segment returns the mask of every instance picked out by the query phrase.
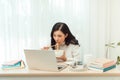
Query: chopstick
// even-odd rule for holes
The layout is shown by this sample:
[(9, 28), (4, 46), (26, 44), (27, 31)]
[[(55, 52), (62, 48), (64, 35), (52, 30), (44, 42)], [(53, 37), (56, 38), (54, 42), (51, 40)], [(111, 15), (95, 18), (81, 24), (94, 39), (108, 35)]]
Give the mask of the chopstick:
[(50, 46), (48, 47), (50, 48), (55, 46), (57, 45), (52, 45)]
[(56, 47), (56, 50), (59, 50), (59, 46), (57, 44), (49, 46), (49, 48), (54, 47)]

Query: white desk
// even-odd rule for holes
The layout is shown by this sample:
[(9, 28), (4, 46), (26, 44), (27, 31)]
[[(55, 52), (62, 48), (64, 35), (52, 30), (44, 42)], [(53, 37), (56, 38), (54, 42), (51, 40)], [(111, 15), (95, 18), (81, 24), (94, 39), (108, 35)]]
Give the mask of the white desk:
[(104, 80), (102, 79), (107, 80), (119, 80), (120, 78), (120, 71), (116, 69), (111, 70), (106, 72), (97, 72), (89, 70), (85, 71), (77, 72), (73, 72), (69, 71), (69, 70), (67, 67), (66, 69), (60, 72), (51, 72), (45, 71), (33, 70), (21, 69), (17, 70), (19, 69), (15, 70), (3, 70), (5, 71), (1, 70), (0, 73), (0, 80), (15, 80), (15, 78), (18, 80), (75, 80), (73, 79), (78, 80), (83, 80), (81, 79), (86, 80)]

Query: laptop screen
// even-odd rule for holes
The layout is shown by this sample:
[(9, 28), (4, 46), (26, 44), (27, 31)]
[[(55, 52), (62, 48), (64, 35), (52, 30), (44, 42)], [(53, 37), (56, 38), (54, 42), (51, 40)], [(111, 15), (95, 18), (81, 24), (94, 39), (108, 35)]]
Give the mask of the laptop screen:
[(41, 70), (54, 71), (60, 71), (58, 69), (57, 62), (55, 54), (56, 53), (52, 50), (48, 51), (50, 50), (24, 50), (26, 61), (29, 69), (37, 69)]

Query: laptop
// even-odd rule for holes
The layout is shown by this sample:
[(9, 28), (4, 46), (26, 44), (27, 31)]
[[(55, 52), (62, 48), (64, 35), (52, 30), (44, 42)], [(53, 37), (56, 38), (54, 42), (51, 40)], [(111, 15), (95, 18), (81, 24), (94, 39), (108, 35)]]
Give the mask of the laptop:
[(55, 54), (56, 53), (52, 50), (48, 51), (50, 50), (24, 50), (26, 61), (29, 69), (43, 70), (46, 71), (60, 71), (66, 68), (68, 66), (66, 65), (58, 65), (57, 62)]

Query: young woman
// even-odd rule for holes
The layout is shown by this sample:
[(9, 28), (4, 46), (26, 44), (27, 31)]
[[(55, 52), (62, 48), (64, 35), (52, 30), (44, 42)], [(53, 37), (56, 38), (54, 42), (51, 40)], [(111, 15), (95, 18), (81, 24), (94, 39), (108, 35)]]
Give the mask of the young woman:
[[(77, 39), (76, 41), (76, 39), (71, 32), (68, 27), (67, 24), (60, 22), (59, 22), (55, 24), (52, 29), (51, 34), (51, 46), (53, 50), (57, 50), (55, 49), (60, 50), (64, 50), (64, 52), (62, 56), (56, 58), (63, 61), (70, 60), (68, 59), (75, 57), (73, 58), (78, 58), (79, 60), (80, 56), (80, 45), (79, 44)], [(49, 48), (44, 48), (47, 49)]]

